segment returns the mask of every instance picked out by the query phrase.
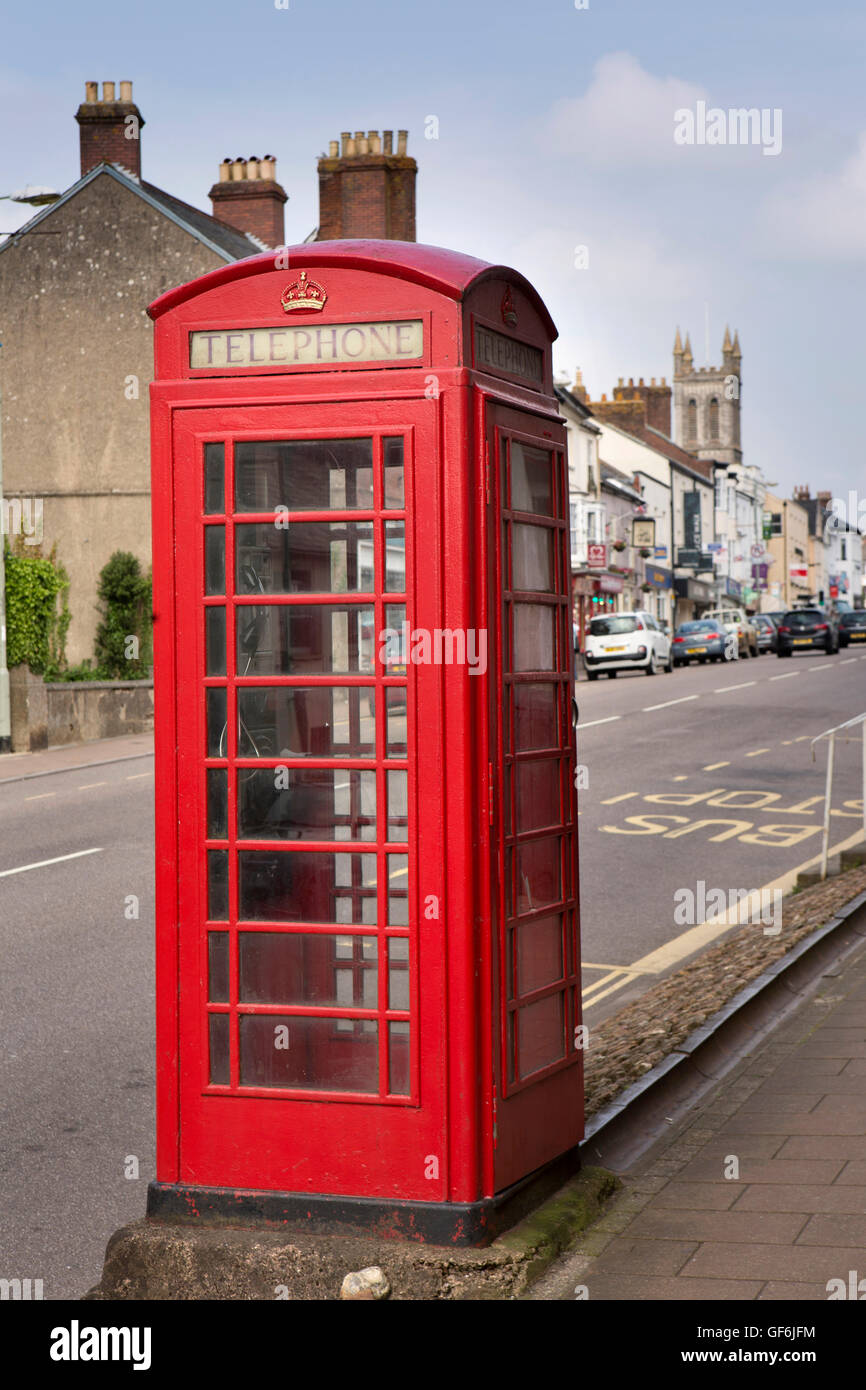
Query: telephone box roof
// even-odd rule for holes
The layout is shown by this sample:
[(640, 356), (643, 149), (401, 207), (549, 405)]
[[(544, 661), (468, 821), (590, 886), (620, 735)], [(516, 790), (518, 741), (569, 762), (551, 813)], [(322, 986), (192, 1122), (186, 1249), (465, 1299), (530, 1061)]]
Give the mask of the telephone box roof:
[[(300, 244), (282, 249), (281, 254), (288, 257), (290, 268), (336, 266), (379, 273), (411, 281), (460, 301), (470, 288), (487, 279), (502, 278), (519, 287), (536, 308), (553, 341), (559, 335), (543, 301), (532, 284), (518, 272), (508, 267), (487, 263), (474, 257), (439, 247), (411, 242), (365, 239), (348, 239)], [(184, 302), (221, 285), (274, 270), (276, 253), (272, 251), (230, 263), (162, 294), (147, 309), (154, 320)]]

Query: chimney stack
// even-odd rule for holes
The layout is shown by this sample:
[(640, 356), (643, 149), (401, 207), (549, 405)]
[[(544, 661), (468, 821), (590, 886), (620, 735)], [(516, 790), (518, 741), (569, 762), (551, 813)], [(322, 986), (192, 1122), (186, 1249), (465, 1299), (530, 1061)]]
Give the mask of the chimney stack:
[(138, 179), (141, 175), (140, 132), (145, 122), (132, 99), (132, 81), (120, 81), (120, 100), (115, 99), (115, 82), (104, 81), (101, 101), (99, 97), (99, 83), (89, 80), (85, 85), (85, 99), (76, 112), (76, 119), (80, 128), (80, 156), (82, 177), (101, 162), (117, 165)]
[(416, 161), (407, 154), (408, 131), (397, 132), (397, 152), (393, 154), (394, 132), (373, 131), (341, 132), (340, 141), (329, 141), (329, 153), (319, 158), (319, 226), (316, 240), (371, 238), (416, 241), (415, 201)]
[(270, 249), (284, 245), (284, 206), (288, 197), (276, 178), (276, 162), (274, 156), (266, 154), (262, 159), (252, 155), (249, 159), (225, 157), (220, 166), (218, 182), (213, 185), (209, 193), (214, 217), (241, 232), (255, 237)]

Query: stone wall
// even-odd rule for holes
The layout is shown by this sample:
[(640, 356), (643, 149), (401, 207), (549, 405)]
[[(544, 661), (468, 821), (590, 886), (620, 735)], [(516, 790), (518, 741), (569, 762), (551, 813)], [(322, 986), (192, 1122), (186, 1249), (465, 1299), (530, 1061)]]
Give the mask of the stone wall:
[(153, 726), (153, 681), (96, 681), (45, 683), (24, 664), (10, 669), (10, 691), (13, 752), (35, 751), (43, 748), (149, 731)]

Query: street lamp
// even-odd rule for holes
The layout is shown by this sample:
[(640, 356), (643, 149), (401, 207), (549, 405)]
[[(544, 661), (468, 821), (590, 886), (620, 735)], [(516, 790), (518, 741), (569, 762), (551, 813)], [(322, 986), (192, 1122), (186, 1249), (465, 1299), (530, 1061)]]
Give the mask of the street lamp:
[[(5, 579), (5, 509), (3, 493), (2, 438), (2, 386), (0, 386), (0, 755), (11, 752), (11, 719), (9, 677), (7, 664)], [(28, 186), (12, 195), (0, 195), (0, 200), (9, 200), (24, 204), (39, 206), (52, 203), (62, 195), (46, 187)]]

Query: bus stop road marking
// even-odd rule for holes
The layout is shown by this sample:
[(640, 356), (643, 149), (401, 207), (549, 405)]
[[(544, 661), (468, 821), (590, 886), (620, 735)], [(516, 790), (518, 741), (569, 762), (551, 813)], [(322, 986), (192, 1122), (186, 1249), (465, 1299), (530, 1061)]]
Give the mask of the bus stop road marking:
[(628, 792), (612, 797), (601, 802), (602, 805), (612, 805), (617, 803), (634, 797), (639, 794), (636, 792)]
[(0, 872), (0, 877), (9, 876), (46, 866), (102, 852), (102, 847), (96, 847), (57, 857), (35, 862)]

